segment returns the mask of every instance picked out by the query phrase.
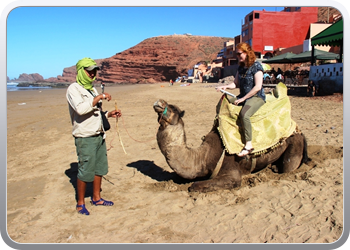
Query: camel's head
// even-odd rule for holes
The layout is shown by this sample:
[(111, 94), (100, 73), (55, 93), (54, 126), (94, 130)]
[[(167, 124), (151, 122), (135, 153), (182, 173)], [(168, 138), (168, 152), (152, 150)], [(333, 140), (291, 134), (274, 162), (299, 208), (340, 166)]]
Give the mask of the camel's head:
[(158, 122), (164, 127), (167, 125), (175, 125), (180, 122), (182, 122), (181, 118), (184, 116), (185, 111), (181, 111), (177, 106), (169, 104), (165, 101), (161, 99), (159, 99), (154, 103), (153, 107), (156, 113), (158, 113)]

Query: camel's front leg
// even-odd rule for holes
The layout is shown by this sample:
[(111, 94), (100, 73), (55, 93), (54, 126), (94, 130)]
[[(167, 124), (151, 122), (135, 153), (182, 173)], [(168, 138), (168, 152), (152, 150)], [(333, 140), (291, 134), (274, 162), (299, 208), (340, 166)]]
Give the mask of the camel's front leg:
[(190, 193), (191, 192), (207, 192), (225, 189), (232, 189), (241, 186), (241, 182), (242, 178), (241, 171), (238, 169), (233, 169), (231, 165), (231, 169), (228, 168), (228, 164), (222, 166), (221, 170), (215, 178), (202, 181), (197, 181), (192, 184), (189, 188)]

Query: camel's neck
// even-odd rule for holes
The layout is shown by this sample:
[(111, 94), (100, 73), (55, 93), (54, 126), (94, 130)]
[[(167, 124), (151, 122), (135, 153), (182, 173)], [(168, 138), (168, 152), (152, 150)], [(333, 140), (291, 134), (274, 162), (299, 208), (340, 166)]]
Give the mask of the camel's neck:
[(176, 173), (184, 178), (191, 179), (204, 176), (208, 174), (207, 169), (203, 160), (208, 152), (206, 149), (201, 146), (201, 150), (197, 149), (191, 149), (187, 147), (186, 142), (186, 138), (183, 124), (178, 123), (177, 125), (168, 125), (164, 130), (158, 131), (157, 136), (157, 140), (161, 151), (165, 157), (169, 165)]
[(157, 138), (158, 144), (162, 153), (166, 158), (169, 153), (175, 147), (181, 146), (182, 147), (186, 147), (186, 138), (184, 129), (183, 124), (178, 123), (177, 125), (169, 125), (163, 130), (159, 130), (157, 134)]

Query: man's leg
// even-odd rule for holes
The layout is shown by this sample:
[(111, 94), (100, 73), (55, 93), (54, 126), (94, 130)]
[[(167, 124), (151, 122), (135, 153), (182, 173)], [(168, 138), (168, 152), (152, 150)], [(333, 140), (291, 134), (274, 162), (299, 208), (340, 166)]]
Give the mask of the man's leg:
[[(77, 205), (84, 205), (85, 203), (85, 198), (86, 184), (87, 186), (86, 182), (83, 181), (79, 179), (77, 179)], [(78, 211), (82, 209), (82, 207), (77, 207), (77, 209)]]
[(100, 194), (101, 190), (102, 176), (98, 175), (95, 175), (95, 178), (93, 182), (93, 189), (92, 204), (97, 205), (109, 206), (113, 206), (115, 204), (111, 201), (109, 201), (102, 199)]
[(98, 148), (97, 147), (96, 158), (96, 166), (94, 179), (93, 184), (93, 193), (92, 200), (94, 205), (98, 205), (111, 206), (114, 204), (112, 201), (107, 201), (102, 199), (100, 193), (101, 192), (102, 176), (106, 175), (108, 172), (108, 165), (107, 152), (106, 143), (102, 136), (99, 137), (100, 143), (100, 144)]
[[(93, 201), (97, 201), (101, 199), (100, 193), (102, 181), (102, 176), (95, 175), (93, 183)], [(98, 204), (102, 204), (104, 202), (102, 201), (100, 202), (96, 203)]]
[[(82, 205), (85, 205), (85, 195), (87, 184), (87, 182), (92, 182), (94, 178), (95, 158), (93, 155), (95, 150), (94, 149), (94, 145), (95, 137), (90, 137), (86, 138), (75, 138), (75, 143), (77, 152), (78, 160), (78, 164), (77, 187), (77, 206), (76, 208), (78, 211), (83, 210), (85, 206), (82, 207)], [(86, 214), (87, 210), (82, 213)]]

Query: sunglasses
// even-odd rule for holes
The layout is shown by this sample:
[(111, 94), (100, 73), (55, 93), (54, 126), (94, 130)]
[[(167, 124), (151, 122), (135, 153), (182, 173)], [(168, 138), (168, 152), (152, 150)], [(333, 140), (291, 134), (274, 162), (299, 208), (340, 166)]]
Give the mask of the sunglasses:
[(243, 53), (245, 52), (236, 52), (236, 55), (239, 56)]

